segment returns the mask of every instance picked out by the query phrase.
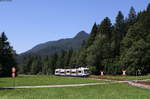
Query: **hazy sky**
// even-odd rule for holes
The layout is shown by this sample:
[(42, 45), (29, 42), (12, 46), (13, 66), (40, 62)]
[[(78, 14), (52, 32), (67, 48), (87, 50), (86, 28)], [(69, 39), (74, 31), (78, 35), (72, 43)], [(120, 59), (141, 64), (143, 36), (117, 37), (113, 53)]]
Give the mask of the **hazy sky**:
[(148, 3), (150, 3), (149, 0), (0, 0), (0, 32), (6, 32), (6, 34), (15, 50), (19, 53), (26, 51), (31, 48), (37, 44), (47, 42), (45, 41), (57, 40), (61, 38), (66, 38), (75, 36), (79, 31), (84, 30), (87, 32), (90, 32), (93, 24), (94, 24), (94, 22), (100, 23), (104, 17), (108, 16), (112, 21), (113, 23), (119, 10), (123, 12), (126, 17), (128, 13), (131, 6), (133, 6), (134, 7), (136, 11), (144, 10), (147, 6)]

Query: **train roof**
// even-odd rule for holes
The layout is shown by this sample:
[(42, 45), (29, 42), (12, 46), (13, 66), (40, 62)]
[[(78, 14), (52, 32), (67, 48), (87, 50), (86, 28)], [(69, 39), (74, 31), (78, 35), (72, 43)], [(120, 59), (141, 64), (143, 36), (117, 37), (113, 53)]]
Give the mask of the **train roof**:
[(54, 70), (74, 70), (78, 69), (79, 70), (83, 70), (88, 69), (86, 70), (90, 69), (86, 67), (81, 67), (77, 68), (65, 69), (59, 68)]

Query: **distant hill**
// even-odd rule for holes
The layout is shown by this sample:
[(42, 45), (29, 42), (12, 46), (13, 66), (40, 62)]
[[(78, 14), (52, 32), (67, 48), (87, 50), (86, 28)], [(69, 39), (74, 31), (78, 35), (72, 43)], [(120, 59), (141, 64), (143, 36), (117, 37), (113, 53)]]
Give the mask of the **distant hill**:
[(52, 54), (61, 52), (62, 50), (66, 50), (71, 49), (71, 48), (75, 50), (80, 48), (83, 42), (83, 41), (87, 39), (89, 34), (84, 31), (80, 31), (75, 37), (71, 38), (62, 39), (55, 41), (49, 41), (45, 43), (40, 44), (25, 52), (20, 54), (19, 57), (33, 54), (34, 55), (46, 56), (47, 55), (52, 55)]

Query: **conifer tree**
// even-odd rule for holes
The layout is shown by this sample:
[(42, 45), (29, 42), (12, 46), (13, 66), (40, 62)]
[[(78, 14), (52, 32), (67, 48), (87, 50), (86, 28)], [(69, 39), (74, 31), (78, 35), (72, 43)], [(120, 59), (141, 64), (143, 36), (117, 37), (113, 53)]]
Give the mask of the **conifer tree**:
[(131, 6), (128, 16), (128, 24), (129, 26), (133, 25), (136, 21), (137, 16), (136, 13), (135, 9), (132, 7)]
[(98, 28), (98, 34), (95, 41), (94, 41), (93, 45), (92, 45), (86, 50), (88, 51), (87, 62), (89, 66), (94, 66), (95, 70), (94, 73), (97, 74), (99, 73), (100, 69), (104, 69), (104, 64), (102, 64), (104, 59), (109, 58), (110, 56), (110, 43), (112, 31), (112, 26), (109, 18), (107, 16), (101, 23)]
[(121, 11), (119, 11), (117, 17), (116, 18), (116, 22), (114, 26), (113, 37), (114, 45), (114, 49), (113, 47), (114, 51), (114, 56), (119, 56), (120, 54), (120, 43), (122, 39), (125, 35), (127, 30), (125, 30), (126, 28), (125, 29), (125, 24), (124, 17)]
[(0, 70), (1, 74), (0, 76), (11, 76), (11, 68), (14, 66), (16, 66), (15, 56), (15, 52), (14, 51), (7, 40), (7, 38), (4, 32), (3, 32), (0, 37), (0, 57), (1, 71)]
[(51, 74), (54, 74), (55, 70), (57, 66), (56, 67), (58, 59), (58, 54), (55, 53), (51, 58), (50, 66), (51, 70)]
[(86, 59), (85, 61), (86, 58), (88, 53), (87, 50), (94, 42), (98, 33), (98, 28), (96, 24), (97, 23), (95, 23), (92, 28), (89, 38), (88, 37), (87, 41), (85, 41), (83, 46), (82, 49), (78, 52), (79, 54), (79, 58), (78, 56), (77, 63), (78, 65), (83, 67), (87, 66)]
[(65, 62), (65, 57), (66, 51), (62, 50), (60, 55), (58, 56), (57, 67), (58, 68), (64, 68), (65, 65), (64, 60)]
[(147, 11), (149, 11), (150, 13), (150, 2), (147, 7)]
[(92, 45), (96, 37), (98, 30), (96, 23), (93, 25), (93, 26), (92, 30), (88, 39), (85, 44), (86, 44), (85, 47), (86, 48), (87, 48)]

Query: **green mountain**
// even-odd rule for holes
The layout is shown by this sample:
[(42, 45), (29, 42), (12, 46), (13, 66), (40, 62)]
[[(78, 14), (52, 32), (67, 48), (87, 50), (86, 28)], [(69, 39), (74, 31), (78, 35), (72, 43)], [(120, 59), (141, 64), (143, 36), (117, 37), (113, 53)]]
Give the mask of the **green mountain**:
[(83, 41), (87, 39), (89, 34), (84, 31), (80, 31), (75, 37), (71, 38), (62, 39), (55, 41), (49, 41), (45, 43), (40, 44), (25, 52), (19, 55), (19, 56), (34, 55), (44, 56), (51, 55), (55, 53), (59, 53), (63, 50), (67, 50), (71, 49), (71, 48), (75, 50), (81, 48), (81, 46), (83, 42)]

